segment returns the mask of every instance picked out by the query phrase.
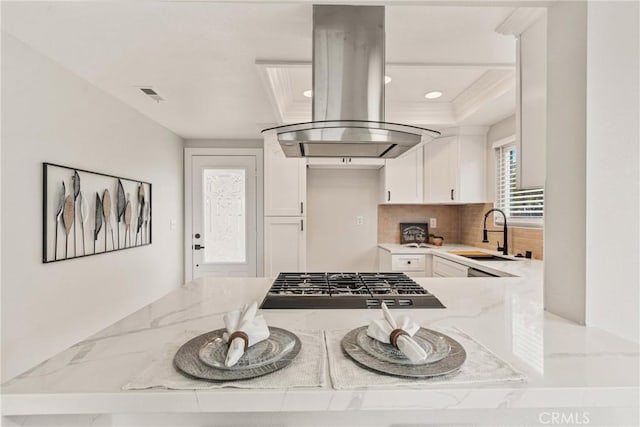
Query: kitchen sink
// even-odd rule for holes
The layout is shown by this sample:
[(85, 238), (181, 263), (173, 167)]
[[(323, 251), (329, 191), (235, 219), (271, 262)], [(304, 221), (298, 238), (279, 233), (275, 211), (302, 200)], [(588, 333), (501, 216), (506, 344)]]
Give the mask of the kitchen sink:
[(449, 253), (453, 254), (467, 258), (480, 261), (516, 261), (519, 259), (510, 258), (492, 254), (490, 253), (479, 251), (449, 251)]
[(519, 259), (516, 259), (504, 257), (494, 255), (480, 256), (476, 256), (460, 255), (462, 256), (470, 259), (482, 261), (516, 261)]

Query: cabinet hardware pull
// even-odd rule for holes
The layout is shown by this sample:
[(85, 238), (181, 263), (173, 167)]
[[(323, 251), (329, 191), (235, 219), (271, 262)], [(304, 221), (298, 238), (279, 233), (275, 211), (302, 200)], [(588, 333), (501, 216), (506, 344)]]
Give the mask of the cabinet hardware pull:
[(391, 197), (391, 193), (389, 189), (387, 192), (388, 193), (387, 196), (387, 201), (390, 201)]
[(199, 250), (204, 249), (204, 246), (199, 244), (195, 244), (193, 247), (194, 250)]
[(352, 158), (350, 156), (348, 159), (349, 164), (350, 163), (352, 162)]
[(302, 215), (304, 211), (303, 208), (303, 202), (300, 202), (300, 212)]
[(300, 223), (301, 231), (304, 231), (304, 220), (302, 219), (301, 218)]
[(451, 189), (451, 200), (454, 200), (454, 189)]

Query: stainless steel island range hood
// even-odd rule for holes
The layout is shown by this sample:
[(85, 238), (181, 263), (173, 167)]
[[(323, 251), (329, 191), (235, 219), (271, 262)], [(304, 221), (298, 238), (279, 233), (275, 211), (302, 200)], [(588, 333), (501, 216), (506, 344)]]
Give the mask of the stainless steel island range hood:
[(269, 128), (261, 132), (275, 132), (286, 157), (342, 157), (395, 158), (426, 139), (438, 136), (439, 132), (415, 126), (384, 122), (385, 24), (384, 6), (313, 5), (313, 100), (312, 121)]

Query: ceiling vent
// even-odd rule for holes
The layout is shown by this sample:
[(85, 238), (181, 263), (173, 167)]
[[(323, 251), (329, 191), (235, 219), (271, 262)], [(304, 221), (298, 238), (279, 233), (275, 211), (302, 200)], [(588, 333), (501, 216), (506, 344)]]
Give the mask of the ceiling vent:
[(146, 95), (152, 99), (157, 102), (165, 101), (165, 99), (158, 94), (152, 87), (139, 87), (140, 90)]

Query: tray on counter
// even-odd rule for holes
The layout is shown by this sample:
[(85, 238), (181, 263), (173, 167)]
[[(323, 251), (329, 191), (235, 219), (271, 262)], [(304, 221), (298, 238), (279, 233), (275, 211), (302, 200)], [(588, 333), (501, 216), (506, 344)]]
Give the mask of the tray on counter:
[(300, 339), (290, 331), (275, 327), (269, 327), (270, 334), (268, 338), (248, 348), (236, 364), (230, 368), (224, 365), (228, 348), (222, 337), (226, 329), (224, 328), (205, 333), (190, 340), (180, 347), (174, 358), (174, 366), (181, 372), (195, 378), (218, 381), (227, 381), (249, 379), (268, 374), (283, 368), (290, 364), (300, 351), (301, 347)]
[(445, 334), (421, 327), (412, 338), (428, 352), (427, 360), (418, 364), (413, 364), (397, 349), (390, 344), (383, 343), (372, 338), (367, 335), (367, 325), (348, 332), (341, 341), (341, 345), (344, 352), (355, 361), (366, 368), (386, 374), (404, 377), (425, 378), (449, 374), (459, 369), (466, 359), (466, 352), (461, 344)]

